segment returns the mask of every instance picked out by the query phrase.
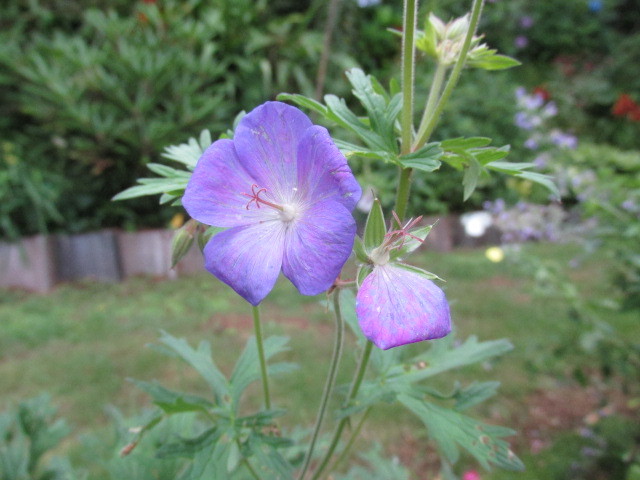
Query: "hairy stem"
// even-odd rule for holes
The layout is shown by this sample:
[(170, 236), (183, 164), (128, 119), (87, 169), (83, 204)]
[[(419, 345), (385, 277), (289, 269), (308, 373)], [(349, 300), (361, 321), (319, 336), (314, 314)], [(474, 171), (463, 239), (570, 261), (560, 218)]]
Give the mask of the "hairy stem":
[(264, 351), (260, 315), (259, 306), (253, 306), (253, 312), (254, 328), (261, 372), (265, 407), (268, 411), (271, 407), (270, 394), (269, 389), (267, 367)]
[(418, 131), (417, 136), (419, 138), (424, 135), (427, 126), (433, 114), (441, 93), (447, 70), (447, 66), (441, 62), (438, 62), (436, 69), (423, 115)]
[[(409, 168), (404, 169), (400, 169), (400, 173), (396, 196), (395, 206), (394, 210), (401, 221), (405, 218), (410, 193), (413, 169)], [(399, 224), (398, 228), (402, 226)]]
[(401, 128), (401, 153), (405, 154), (410, 152), (413, 130), (413, 102), (415, 67), (415, 37), (417, 13), (418, 7), (417, 0), (405, 0), (404, 5), (403, 31), (402, 50), (402, 99), (403, 103), (402, 107)]
[[(413, 138), (413, 104), (415, 69), (415, 41), (418, 4), (417, 0), (405, 0), (404, 4), (402, 48), (402, 95), (401, 138), (401, 154), (406, 154), (410, 152)], [(399, 168), (400, 178), (397, 190), (396, 205), (404, 205), (403, 210), (406, 210), (406, 206), (411, 178), (412, 169), (405, 169)], [(402, 219), (405, 211), (397, 214)]]
[(344, 328), (344, 323), (341, 314), (339, 296), (340, 290), (336, 288), (333, 301), (336, 324), (335, 341), (334, 348), (329, 371), (322, 396), (318, 414), (309, 447), (305, 457), (302, 469), (298, 479), (303, 480), (308, 469), (322, 424), (328, 403), (334, 386), (342, 351)]

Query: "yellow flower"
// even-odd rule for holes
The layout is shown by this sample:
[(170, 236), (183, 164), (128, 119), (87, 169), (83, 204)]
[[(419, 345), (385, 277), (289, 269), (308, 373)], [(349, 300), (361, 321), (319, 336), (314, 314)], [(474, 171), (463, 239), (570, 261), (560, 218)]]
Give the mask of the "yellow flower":
[(181, 227), (184, 223), (185, 218), (183, 213), (176, 213), (172, 218), (169, 224), (171, 229), (177, 229)]
[(485, 255), (491, 262), (498, 263), (502, 261), (504, 259), (505, 255), (503, 249), (499, 247), (490, 247), (485, 251)]

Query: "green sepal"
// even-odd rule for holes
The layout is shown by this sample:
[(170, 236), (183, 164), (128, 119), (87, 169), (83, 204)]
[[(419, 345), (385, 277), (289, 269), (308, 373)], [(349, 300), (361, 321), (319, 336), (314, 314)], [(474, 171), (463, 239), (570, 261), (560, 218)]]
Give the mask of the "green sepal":
[(438, 59), (437, 47), (438, 39), (437, 33), (430, 20), (430, 16), (426, 15), (425, 30), (423, 31), (417, 30), (416, 48), (434, 59)]
[(356, 282), (358, 289), (361, 286), (367, 276), (371, 273), (373, 269), (371, 265), (361, 265), (358, 269), (356, 278)]
[(427, 237), (434, 225), (428, 225), (409, 232), (413, 235), (423, 241), (419, 241), (411, 237), (407, 236), (402, 247), (393, 249), (390, 252), (390, 259), (393, 261), (399, 259), (404, 258), (421, 246)]
[(485, 70), (502, 70), (512, 68), (521, 65), (521, 62), (515, 59), (505, 55), (497, 54), (497, 50), (484, 46), (482, 47), (478, 47), (471, 52), (467, 59), (466, 66), (472, 68), (477, 68)]
[(222, 231), (226, 230), (226, 228), (220, 227), (210, 227), (200, 228), (197, 237), (198, 246), (201, 251), (203, 251), (206, 245), (213, 236)]
[(375, 248), (381, 245), (385, 239), (386, 229), (384, 215), (380, 201), (376, 198), (367, 218), (363, 238), (365, 251), (370, 252)]
[(394, 266), (419, 275), (426, 279), (431, 280), (438, 279), (436, 280), (445, 281), (441, 279), (441, 278), (434, 274), (418, 267), (411, 265), (403, 263), (397, 262), (399, 263), (394, 263)]
[(358, 261), (365, 263), (369, 261), (369, 258), (366, 251), (364, 246), (363, 241), (360, 237), (356, 236), (355, 238), (353, 250), (355, 254)]

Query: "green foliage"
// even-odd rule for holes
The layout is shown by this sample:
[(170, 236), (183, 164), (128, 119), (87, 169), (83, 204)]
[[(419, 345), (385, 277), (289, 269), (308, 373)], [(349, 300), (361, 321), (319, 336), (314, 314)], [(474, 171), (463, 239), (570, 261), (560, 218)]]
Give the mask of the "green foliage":
[(51, 224), (62, 221), (62, 215), (56, 207), (63, 187), (63, 178), (55, 173), (36, 166), (29, 166), (25, 160), (20, 145), (4, 141), (0, 147), (0, 196), (3, 200), (0, 204), (0, 238), (14, 240), (23, 235), (47, 232)]
[[(462, 413), (466, 409), (485, 400), (495, 394), (497, 383), (472, 384), (464, 388), (457, 384), (451, 393), (444, 393), (422, 384), (425, 379), (462, 367), (487, 361), (511, 350), (513, 346), (506, 340), (479, 342), (474, 336), (457, 346), (452, 335), (443, 339), (431, 342), (427, 350), (417, 355), (413, 354), (410, 347), (400, 347), (387, 351), (375, 350), (372, 354), (372, 365), (375, 370), (375, 377), (363, 383), (358, 396), (339, 413), (341, 417), (350, 416), (367, 409), (380, 402), (399, 402), (418, 417), (426, 426), (429, 437), (434, 440), (447, 461), (454, 463), (459, 459), (459, 446), (468, 451), (487, 469), (492, 465), (519, 471), (524, 467), (502, 438), (516, 433), (512, 430), (483, 424)], [(357, 325), (353, 293), (343, 292), (341, 298), (341, 307), (345, 320), (357, 336), (361, 336)], [(431, 399), (439, 400), (440, 404), (434, 403)]]
[[(210, 399), (167, 389), (156, 383), (136, 381), (136, 385), (148, 394), (163, 413), (148, 418), (146, 424), (136, 430), (136, 436), (130, 443), (135, 446), (148, 431), (156, 427), (163, 418), (188, 412), (199, 413), (204, 424), (202, 431), (195, 436), (171, 438), (159, 446), (157, 453), (161, 458), (184, 457), (192, 459), (189, 468), (179, 478), (183, 480), (209, 478), (243, 478), (256, 467), (270, 478), (287, 479), (291, 477), (292, 467), (279, 450), (290, 446), (290, 440), (281, 437), (274, 419), (285, 413), (280, 410), (264, 410), (251, 414), (240, 413), (240, 404), (247, 387), (260, 378), (257, 346), (254, 338), (249, 339), (228, 380), (212, 360), (210, 344), (202, 341), (196, 350), (183, 339), (179, 339), (163, 333), (158, 350), (170, 356), (180, 358), (196, 371), (209, 387), (212, 395)], [(286, 351), (287, 337), (270, 337), (264, 342), (265, 356), (267, 360), (279, 353)], [(275, 375), (290, 372), (296, 367), (292, 364), (280, 362), (268, 366), (269, 375)]]
[[(304, 108), (308, 108), (322, 116), (327, 122), (336, 124), (358, 137), (366, 146), (362, 147), (348, 141), (336, 140), (338, 146), (347, 158), (358, 157), (366, 161), (379, 160), (406, 168), (414, 168), (422, 173), (429, 173), (439, 169), (443, 161), (458, 170), (464, 170), (463, 184), (464, 188), (463, 199), (467, 200), (476, 188), (481, 175), (488, 176), (490, 170), (538, 183), (557, 194), (557, 189), (548, 176), (532, 171), (533, 163), (508, 163), (500, 160), (507, 156), (510, 147), (487, 147), (491, 140), (487, 138), (476, 137), (467, 139), (461, 138), (430, 143), (410, 154), (400, 155), (397, 137), (398, 133), (397, 117), (400, 110), (400, 97), (392, 83), (388, 92), (372, 75), (365, 75), (360, 69), (353, 69), (347, 74), (353, 88), (353, 93), (367, 113), (366, 117), (359, 117), (343, 101), (332, 95), (325, 96), (325, 104), (321, 103), (298, 94), (282, 94), (277, 98), (290, 101)], [(380, 168), (367, 166), (367, 169)]]
[(187, 143), (166, 147), (162, 157), (182, 164), (187, 170), (180, 170), (160, 164), (152, 163), (147, 164), (147, 168), (163, 178), (141, 178), (137, 180), (140, 185), (128, 188), (114, 196), (112, 200), (125, 200), (145, 196), (161, 194), (160, 204), (170, 203), (179, 205), (180, 201), (192, 172), (202, 154), (211, 144), (211, 133), (207, 130), (203, 130), (200, 135), (199, 140), (191, 137)]
[(383, 480), (410, 480), (410, 473), (406, 468), (402, 466), (397, 458), (389, 459), (383, 457), (380, 444), (376, 444), (369, 452), (359, 455), (360, 459), (366, 464), (366, 467), (358, 465), (354, 466), (344, 475), (335, 475), (336, 480), (352, 480), (356, 479)]
[(585, 181), (576, 182), (567, 193), (568, 198), (580, 201), (581, 212), (585, 218), (593, 218), (597, 220), (597, 226), (593, 232), (593, 238), (601, 248), (615, 259), (617, 267), (614, 280), (623, 295), (622, 304), (625, 308), (640, 309), (640, 258), (637, 247), (637, 240), (640, 234), (640, 158), (637, 151), (624, 151), (605, 145), (583, 144), (577, 150), (567, 152), (558, 167), (569, 171), (573, 178), (585, 178)]
[(461, 138), (443, 141), (440, 145), (444, 151), (442, 160), (458, 170), (464, 169), (464, 175), (462, 181), (464, 189), (464, 200), (468, 199), (476, 188), (481, 174), (487, 175), (491, 170), (511, 175), (515, 177), (539, 183), (559, 197), (559, 193), (550, 176), (530, 171), (535, 166), (530, 163), (512, 163), (499, 161), (508, 155), (510, 146), (496, 147), (488, 147), (492, 139), (479, 137), (472, 138)]
[[(19, 2), (7, 12), (12, 19), (1, 32), (0, 73), (0, 131), (5, 138), (18, 138), (25, 162), (47, 172), (64, 173), (64, 189), (54, 200), (67, 230), (76, 231), (109, 226), (161, 225), (169, 220), (171, 209), (160, 210), (155, 202), (145, 198), (114, 204), (108, 200), (143, 175), (147, 164), (154, 161), (163, 145), (172, 144), (201, 129), (221, 130), (236, 111), (251, 107), (278, 91), (295, 90), (313, 94), (312, 76), (322, 49), (321, 33), (310, 29), (314, 12), (277, 14), (266, 1), (230, 0), (213, 3), (200, 0), (151, 2), (120, 2), (107, 9), (110, 2), (96, 1), (79, 9), (54, 1)], [(18, 225), (19, 234), (33, 233), (31, 228)]]
[(70, 430), (65, 421), (61, 419), (56, 419), (56, 409), (51, 404), (49, 395), (42, 395), (22, 402), (15, 410), (11, 410), (0, 413), (0, 477), (4, 480), (72, 480), (77, 478), (72, 472), (66, 459), (59, 457), (51, 457), (50, 453), (68, 436)]

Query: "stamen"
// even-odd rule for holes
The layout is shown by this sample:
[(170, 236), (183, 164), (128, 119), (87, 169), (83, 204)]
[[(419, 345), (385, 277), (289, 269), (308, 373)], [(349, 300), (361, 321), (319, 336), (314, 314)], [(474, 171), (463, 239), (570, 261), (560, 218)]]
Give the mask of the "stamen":
[(261, 193), (267, 192), (267, 188), (260, 188), (257, 184), (253, 184), (251, 188), (252, 189), (251, 194), (245, 193), (240, 194), (247, 197), (250, 199), (246, 206), (247, 211), (254, 202), (256, 206), (259, 210), (261, 204), (266, 205), (281, 211), (285, 211), (283, 207), (274, 203), (268, 201), (260, 197)]
[[(423, 217), (421, 216), (414, 219), (410, 219), (403, 227), (399, 217), (394, 210), (392, 214), (397, 224), (401, 228), (394, 230), (389, 230), (385, 237), (387, 238), (386, 245), (392, 249), (398, 249), (403, 247), (407, 236), (421, 243), (425, 242), (424, 240), (410, 233), (410, 230), (418, 224)], [(394, 243), (399, 241), (399, 244), (393, 245)]]

